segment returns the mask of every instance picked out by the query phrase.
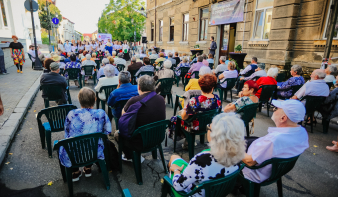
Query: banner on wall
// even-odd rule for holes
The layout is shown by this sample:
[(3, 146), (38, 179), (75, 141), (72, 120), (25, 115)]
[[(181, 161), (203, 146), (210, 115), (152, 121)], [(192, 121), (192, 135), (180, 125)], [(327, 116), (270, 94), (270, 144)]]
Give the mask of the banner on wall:
[(210, 25), (218, 25), (239, 22), (243, 21), (244, 17), (244, 6), (245, 0), (229, 0), (231, 1), (222, 2), (214, 4), (211, 5)]
[(112, 35), (110, 34), (105, 34), (99, 33), (97, 34), (97, 38), (99, 41), (103, 41), (105, 45), (107, 43), (108, 41), (109, 38), (112, 42)]

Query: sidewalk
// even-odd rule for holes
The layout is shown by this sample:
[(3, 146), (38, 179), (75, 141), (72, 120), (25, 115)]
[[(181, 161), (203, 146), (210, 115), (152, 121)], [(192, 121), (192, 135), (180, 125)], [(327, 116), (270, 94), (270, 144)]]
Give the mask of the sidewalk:
[(23, 67), (23, 73), (17, 73), (16, 66), (13, 66), (7, 69), (9, 75), (0, 75), (0, 93), (1, 97), (4, 107), (4, 114), (0, 118), (0, 164), (1, 164), (7, 149), (13, 136), (27, 111), (27, 107), (31, 104), (31, 101), (34, 97), (38, 89), (39, 85), (39, 81), (38, 79), (42, 73), (42, 71), (36, 71), (31, 69), (31, 60), (27, 60)]

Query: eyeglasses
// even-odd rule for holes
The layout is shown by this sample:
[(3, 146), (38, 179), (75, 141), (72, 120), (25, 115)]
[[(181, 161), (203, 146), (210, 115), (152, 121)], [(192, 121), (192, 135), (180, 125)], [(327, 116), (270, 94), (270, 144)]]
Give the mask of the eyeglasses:
[(209, 123), (208, 125), (207, 123), (206, 129), (207, 127), (207, 131), (211, 130), (209, 131), (212, 132), (212, 130)]
[(275, 107), (274, 106), (273, 111), (276, 111), (280, 108)]

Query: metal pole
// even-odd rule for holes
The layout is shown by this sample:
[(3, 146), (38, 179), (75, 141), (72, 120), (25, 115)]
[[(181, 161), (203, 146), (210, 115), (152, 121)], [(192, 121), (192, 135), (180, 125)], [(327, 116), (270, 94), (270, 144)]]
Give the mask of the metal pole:
[[(333, 38), (334, 34), (335, 26), (337, 18), (338, 8), (338, 2), (336, 1), (332, 1), (333, 3), (330, 8), (331, 10), (331, 15), (329, 21), (330, 19), (330, 25), (327, 30), (329, 32), (327, 38), (326, 44), (324, 50), (324, 56), (323, 61), (327, 61), (330, 55), (330, 54), (332, 43)], [(325, 67), (327, 66), (326, 64)]]
[(30, 0), (30, 7), (31, 17), (32, 23), (33, 35), (34, 39), (35, 53), (35, 63), (34, 70), (41, 70), (43, 69), (41, 65), (40, 61), (38, 57), (38, 54), (36, 41), (35, 26), (34, 22), (33, 9), (32, 0)]
[[(49, 8), (47, 0), (46, 0), (47, 14), (48, 22), (49, 20), (50, 29), (52, 28), (51, 26), (50, 19)], [(49, 50), (51, 54), (51, 43), (50, 34), (50, 30), (49, 30), (48, 29), (49, 39)]]

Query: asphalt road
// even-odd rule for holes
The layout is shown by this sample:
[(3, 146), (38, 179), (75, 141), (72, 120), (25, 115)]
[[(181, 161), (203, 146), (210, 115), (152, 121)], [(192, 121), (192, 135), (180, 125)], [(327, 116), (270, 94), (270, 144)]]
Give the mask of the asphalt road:
[[(53, 158), (48, 158), (47, 150), (42, 149), (39, 137), (36, 115), (44, 106), (40, 91), (36, 97), (20, 128), (15, 137), (0, 170), (0, 197), (18, 197), (69, 196), (67, 184), (63, 182), (56, 153), (57, 152), (53, 152)], [(325, 147), (331, 145), (331, 141), (337, 139), (337, 125), (330, 125), (329, 133), (325, 135), (321, 133), (322, 126), (319, 122), (314, 129), (314, 133), (309, 133), (309, 141), (310, 147), (299, 158), (293, 170), (283, 177), (283, 188), (284, 196), (334, 197), (338, 197), (338, 168), (336, 167), (338, 162), (338, 154), (326, 150)], [(74, 183), (74, 196), (121, 196), (122, 189), (129, 188), (133, 196), (155, 197), (160, 196), (161, 186), (161, 178), (165, 176), (163, 167), (158, 153), (158, 160), (153, 160), (151, 154), (147, 154), (141, 154), (147, 159), (142, 164), (142, 173), (144, 184), (140, 186), (136, 184), (136, 180), (132, 163), (128, 162), (123, 162), (123, 173), (115, 171), (109, 174), (111, 186), (110, 191), (105, 189), (103, 177), (98, 171), (96, 166), (93, 167), (92, 177), (88, 178), (82, 176), (78, 182)], [(266, 116), (266, 109), (261, 113), (257, 113), (257, 117), (255, 120), (255, 136), (262, 136), (266, 135), (268, 127), (274, 126), (271, 118)], [(275, 183), (261, 188), (260, 196), (272, 197), (277, 196), (277, 187)], [(168, 161), (173, 152), (173, 145), (172, 140), (168, 139), (168, 147), (163, 146), (165, 158)], [(73, 104), (80, 107), (77, 97), (79, 89), (72, 85), (70, 88)], [(188, 151), (182, 150), (180, 145), (183, 141), (178, 142), (178, 153), (188, 162)], [(52, 133), (52, 141), (64, 138), (64, 132)], [(208, 147), (206, 145), (201, 145), (197, 136), (197, 146), (195, 149), (195, 154)], [(183, 93), (182, 85), (173, 88), (174, 95)], [(173, 114), (173, 109), (168, 104), (166, 110), (168, 120)], [(94, 87), (90, 80), (90, 84), (86, 84), (86, 87)], [(47, 184), (52, 181), (52, 186)], [(52, 101), (50, 105), (56, 105)], [(224, 101), (223, 105), (227, 105)]]

